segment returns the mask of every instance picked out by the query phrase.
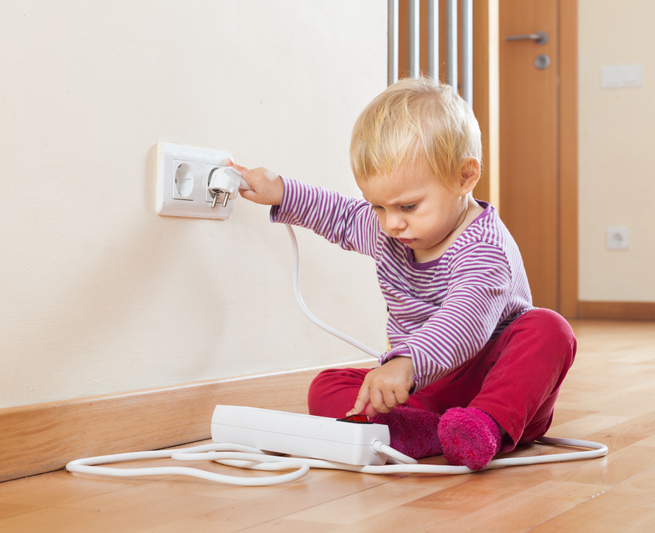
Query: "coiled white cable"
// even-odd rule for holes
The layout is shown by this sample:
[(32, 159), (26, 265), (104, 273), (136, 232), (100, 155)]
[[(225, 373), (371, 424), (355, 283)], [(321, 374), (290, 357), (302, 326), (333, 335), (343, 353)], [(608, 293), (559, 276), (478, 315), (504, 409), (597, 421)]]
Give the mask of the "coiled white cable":
[[(308, 463), (299, 459), (266, 455), (259, 450), (236, 444), (218, 443), (183, 449), (140, 452), (117, 454), (75, 460), (68, 463), (66, 469), (72, 472), (118, 477), (127, 477), (161, 475), (180, 475), (200, 478), (210, 481), (242, 486), (268, 486), (294, 481), (306, 475), (310, 467)], [(170, 458), (180, 461), (212, 460), (238, 467), (269, 471), (298, 469), (294, 472), (276, 476), (259, 478), (239, 477), (218, 474), (199, 469), (186, 467), (161, 467), (124, 469), (102, 467), (95, 465), (158, 458)]]
[[(311, 468), (324, 469), (336, 469), (368, 474), (422, 473), (426, 474), (459, 475), (477, 472), (465, 466), (420, 464), (415, 460), (403, 455), (380, 441), (374, 441), (373, 446), (375, 450), (385, 454), (397, 463), (377, 466), (367, 465), (354, 465), (308, 458), (283, 457), (264, 454), (259, 450), (236, 444), (218, 443), (183, 449), (128, 453), (73, 460), (65, 466), (71, 472), (119, 477), (163, 475), (179, 475), (195, 477), (214, 482), (242, 486), (270, 486), (294, 481), (306, 475)], [(293, 472), (276, 476), (252, 478), (224, 475), (187, 467), (163, 467), (124, 469), (102, 467), (95, 465), (158, 458), (170, 458), (180, 461), (212, 460), (218, 463), (239, 468), (270, 471), (297, 469)], [(483, 470), (497, 469), (506, 467), (553, 463), (598, 458), (608, 454), (608, 447), (599, 443), (574, 439), (543, 437), (540, 442), (547, 444), (591, 448), (586, 451), (526, 457), (494, 459)]]

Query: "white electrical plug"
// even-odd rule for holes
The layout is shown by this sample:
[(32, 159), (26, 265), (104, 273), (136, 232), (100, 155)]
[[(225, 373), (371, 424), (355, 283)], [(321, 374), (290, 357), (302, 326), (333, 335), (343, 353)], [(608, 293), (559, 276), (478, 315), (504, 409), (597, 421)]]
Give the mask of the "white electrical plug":
[(229, 200), (237, 194), (239, 189), (242, 185), (242, 180), (241, 175), (237, 170), (232, 167), (217, 167), (212, 170), (209, 176), (208, 183), (209, 192), (213, 199), (211, 207), (214, 208), (220, 196), (223, 195), (222, 204), (225, 208)]

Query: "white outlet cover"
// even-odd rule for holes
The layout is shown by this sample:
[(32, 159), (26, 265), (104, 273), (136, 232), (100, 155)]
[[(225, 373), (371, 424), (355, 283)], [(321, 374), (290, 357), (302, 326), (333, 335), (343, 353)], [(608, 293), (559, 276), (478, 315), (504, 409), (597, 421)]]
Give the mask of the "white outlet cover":
[[(229, 218), (233, 209), (234, 200), (230, 200), (225, 207), (218, 203), (212, 209), (211, 199), (207, 193), (209, 173), (215, 168), (226, 165), (228, 159), (232, 159), (231, 153), (224, 151), (192, 147), (168, 143), (158, 143), (156, 212), (160, 215), (166, 216), (198, 218), (223, 220)], [(176, 184), (176, 173), (179, 179)]]
[(629, 248), (629, 227), (606, 227), (606, 247), (610, 250), (625, 250)]

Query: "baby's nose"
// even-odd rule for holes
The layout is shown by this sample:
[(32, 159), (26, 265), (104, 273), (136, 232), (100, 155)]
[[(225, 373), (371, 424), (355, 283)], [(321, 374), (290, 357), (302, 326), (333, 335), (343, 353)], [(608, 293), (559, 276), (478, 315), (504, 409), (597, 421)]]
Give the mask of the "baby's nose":
[(401, 230), (406, 228), (407, 224), (403, 216), (393, 214), (387, 216), (387, 226), (389, 230)]

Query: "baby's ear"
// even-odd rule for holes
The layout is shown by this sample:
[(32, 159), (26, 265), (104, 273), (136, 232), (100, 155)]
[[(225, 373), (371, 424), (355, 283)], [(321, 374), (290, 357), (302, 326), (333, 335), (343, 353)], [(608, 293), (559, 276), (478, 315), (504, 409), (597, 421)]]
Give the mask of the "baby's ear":
[(460, 168), (460, 193), (463, 195), (473, 190), (473, 189), (479, 180), (481, 175), (481, 167), (479, 161), (474, 158), (466, 158)]

